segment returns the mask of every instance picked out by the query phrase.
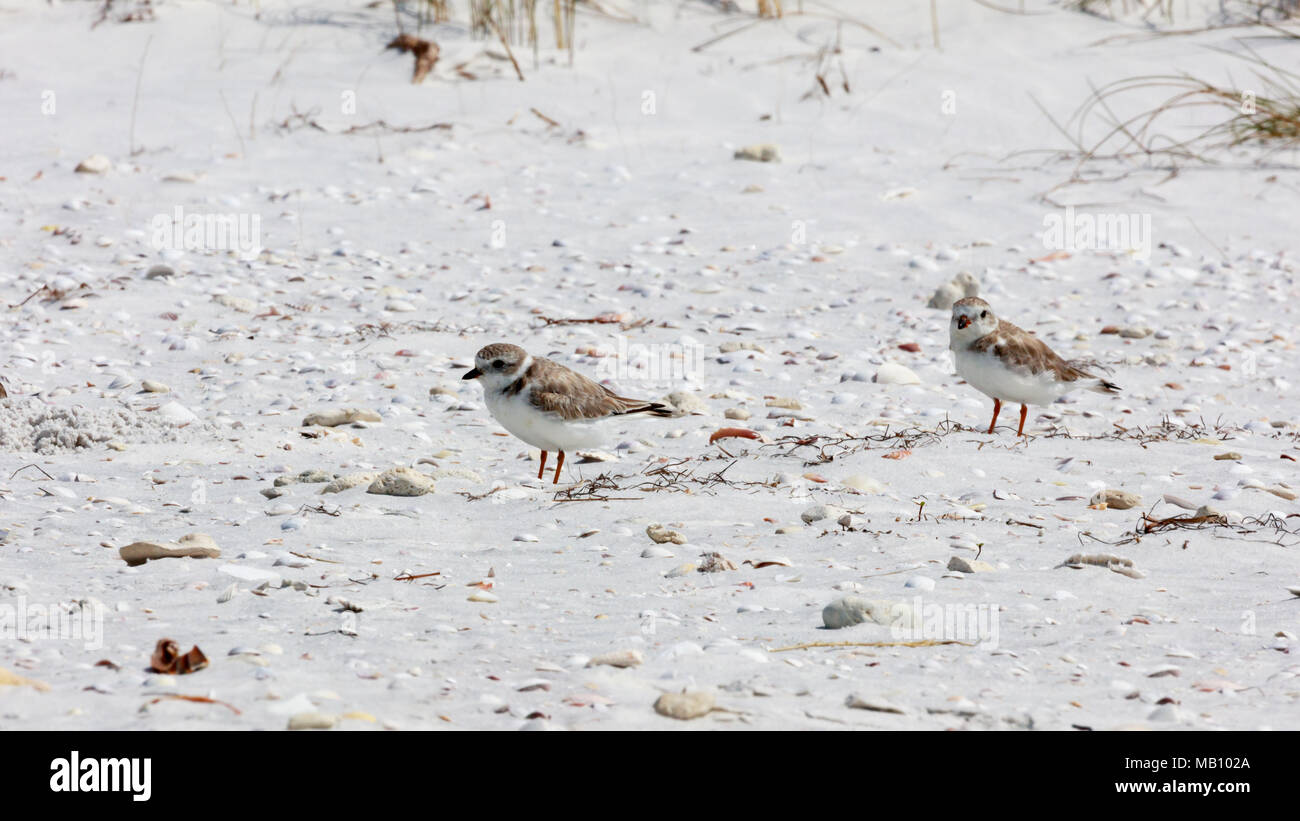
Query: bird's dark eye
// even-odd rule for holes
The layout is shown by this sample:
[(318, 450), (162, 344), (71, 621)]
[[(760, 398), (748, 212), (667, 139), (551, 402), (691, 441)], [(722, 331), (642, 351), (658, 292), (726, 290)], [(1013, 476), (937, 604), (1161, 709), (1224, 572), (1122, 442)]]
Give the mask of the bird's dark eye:
[(982, 318), (986, 318), (988, 314), (987, 310), (981, 312), (981, 316)]
[(503, 360), (498, 359), (492, 363), (492, 367), (496, 369), (503, 369), (505, 364)]

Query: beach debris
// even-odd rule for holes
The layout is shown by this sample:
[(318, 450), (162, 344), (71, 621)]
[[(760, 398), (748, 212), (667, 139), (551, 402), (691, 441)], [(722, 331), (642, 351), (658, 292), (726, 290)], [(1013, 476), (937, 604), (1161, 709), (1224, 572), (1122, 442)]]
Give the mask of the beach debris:
[(221, 552), (212, 538), (205, 533), (191, 533), (183, 536), (175, 542), (163, 542), (141, 541), (135, 542), (120, 549), (119, 553), (129, 566), (140, 566), (151, 560), (166, 558), (217, 558), (221, 556)]
[(1110, 509), (1123, 510), (1132, 508), (1142, 503), (1142, 496), (1126, 491), (1114, 489), (1105, 489), (1094, 494), (1089, 502), (1089, 506), (1102, 506), (1097, 509)]
[(314, 712), (305, 712), (292, 715), (288, 721), (287, 730), (325, 730), (332, 729), (338, 720), (335, 716)]
[(150, 667), (154, 672), (166, 674), (176, 674), (180, 675), (194, 673), (207, 667), (209, 663), (208, 659), (195, 644), (187, 653), (181, 654), (179, 645), (172, 639), (165, 638), (158, 641), (152, 656)]
[(611, 652), (595, 656), (589, 659), (586, 664), (587, 667), (602, 666), (610, 666), (618, 668), (627, 668), (639, 666), (644, 662), (644, 655), (639, 651), (634, 649)]
[(742, 438), (754, 440), (761, 439), (760, 435), (754, 431), (746, 428), (727, 427), (719, 429), (712, 434), (708, 441), (710, 445), (719, 440), (727, 438)]
[(947, 570), (970, 574), (981, 572), (990, 572), (996, 569), (994, 566), (986, 562), (968, 559), (958, 556), (952, 556), (947, 565)]
[(5, 668), (0, 667), (0, 687), (5, 686), (29, 686), (40, 692), (45, 692), (51, 689), (49, 685), (43, 682), (33, 679), (25, 677)]
[(760, 162), (781, 162), (781, 152), (779, 146), (774, 144), (756, 144), (738, 148), (734, 153), (733, 159)]
[(434, 492), (435, 483), (432, 477), (408, 467), (398, 467), (381, 473), (369, 486), (366, 492), (370, 494), (406, 497), (418, 496)]
[(717, 552), (706, 552), (701, 554), (702, 560), (697, 568), (697, 572), (705, 573), (731, 571), (737, 569), (736, 565)]
[(715, 697), (713, 693), (708, 691), (685, 691), (681, 693), (667, 693), (660, 695), (654, 704), (654, 710), (660, 715), (680, 720), (689, 720), (701, 717), (713, 711), (715, 704)]
[(359, 422), (374, 423), (383, 422), (382, 417), (376, 412), (370, 409), (362, 408), (340, 408), (312, 413), (305, 417), (302, 423), (302, 427), (320, 426), (330, 427)]
[(1135, 579), (1144, 578), (1146, 574), (1136, 568), (1134, 562), (1130, 559), (1110, 554), (1089, 554), (1075, 553), (1056, 567), (1069, 567), (1073, 569), (1080, 569), (1089, 565), (1107, 568), (1113, 572)]
[(845, 706), (852, 709), (858, 709), (883, 713), (905, 715), (905, 710), (886, 701), (875, 697), (865, 697), (855, 694), (851, 694), (846, 699)]
[(402, 33), (387, 44), (386, 49), (392, 49), (405, 53), (411, 53), (414, 57), (412, 84), (420, 84), (433, 69), (439, 57), (440, 49), (437, 44), (408, 33)]
[(82, 173), (102, 175), (107, 173), (112, 167), (112, 163), (110, 159), (104, 155), (100, 154), (93, 154), (80, 162), (75, 168), (75, 173)]
[(675, 530), (671, 530), (664, 526), (656, 523), (647, 526), (646, 533), (656, 544), (671, 543), (679, 545), (686, 544), (687, 540), (685, 536)]

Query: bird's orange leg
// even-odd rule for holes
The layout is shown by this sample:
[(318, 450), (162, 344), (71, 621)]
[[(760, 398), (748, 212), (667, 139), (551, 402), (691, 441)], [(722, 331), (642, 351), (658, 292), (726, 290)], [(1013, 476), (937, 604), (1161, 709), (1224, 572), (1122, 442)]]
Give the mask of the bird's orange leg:
[(1001, 408), (1001, 403), (1000, 399), (994, 398), (994, 411), (991, 423), (987, 432), (991, 435), (994, 431), (994, 427)]
[(540, 481), (543, 477), (548, 455), (548, 452), (542, 449), (538, 477), (537, 477)]
[(1022, 404), (1020, 411), (1020, 419), (1018, 433), (1019, 436), (1023, 436), (1023, 428), (1026, 420), (1027, 410), (1027, 406)]
[(558, 457), (553, 480), (553, 484), (558, 483), (562, 466), (565, 459), (565, 451), (558, 451)]

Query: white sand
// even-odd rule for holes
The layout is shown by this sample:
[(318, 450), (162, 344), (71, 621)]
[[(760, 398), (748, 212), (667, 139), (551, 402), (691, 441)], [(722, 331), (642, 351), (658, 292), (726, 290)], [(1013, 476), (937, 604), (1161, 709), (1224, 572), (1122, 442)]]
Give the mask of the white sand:
[[(738, 21), (699, 4), (649, 3), (639, 25), (579, 15), (579, 48), (572, 69), (566, 55), (517, 48), (526, 83), (457, 27), (435, 28), (444, 58), (422, 86), (410, 85), (410, 57), (381, 51), (394, 33), (391, 7), (161, 3), (155, 22), (91, 27), (97, 4), (0, 3), (0, 294), (12, 306), (0, 331), (0, 629), (6, 606), (25, 613), (101, 611), (100, 641), (0, 637), (0, 667), (51, 686), (0, 687), (0, 729), (285, 728), (292, 715), (321, 712), (344, 728), (1299, 728), (1297, 537), (1265, 527), (1166, 532), (1112, 547), (1146, 512), (1158, 518), (1191, 513), (1161, 500), (1168, 493), (1241, 522), (1271, 515), (1293, 532), (1299, 411), (1294, 176), (1253, 148), (1225, 156), (1225, 167), (1187, 168), (1166, 182), (1167, 171), (1102, 162), (1096, 182), (1053, 192), (1081, 212), (1150, 215), (1151, 256), (1078, 248), (1062, 259), (1043, 243), (1044, 217), (1062, 213), (1040, 197), (1071, 176), (1070, 146), (1030, 97), (1064, 123), (1096, 85), (1135, 75), (1189, 71), (1222, 82), (1246, 75), (1230, 32), (1092, 45), (1142, 30), (1033, 2), (1025, 18), (967, 2), (940, 2), (941, 48), (934, 49), (926, 3), (884, 2), (859, 15), (890, 39), (845, 26), (843, 59), (827, 72), (833, 96), (803, 98), (814, 87), (814, 52), (835, 37), (835, 22), (814, 16), (767, 25), (691, 51)], [(692, 393), (703, 411), (676, 420), (628, 420), (613, 461), (581, 464), (571, 453), (561, 488), (606, 472), (610, 501), (557, 502), (525, 449), (490, 420), (477, 384), (460, 380), (475, 351), (487, 342), (512, 341), (612, 383), (625, 394)], [(1126, 391), (1119, 399), (1086, 394), (1031, 412), (1026, 444), (1014, 439), (1016, 406), (985, 436), (991, 402), (951, 375), (946, 313), (926, 307), (933, 290), (961, 270), (1005, 318), (1036, 331), (1066, 356), (1095, 356)], [(982, 645), (772, 650), (809, 641), (890, 641), (891, 631), (876, 623), (822, 630), (822, 608), (844, 596), (996, 616), (997, 641)], [(229, 214), (261, 221), (255, 248), (158, 250), (155, 216)], [(260, 492), (279, 478), (318, 468), (330, 478), (411, 466), (436, 480), (431, 495), (368, 494), (368, 482), (322, 497), (320, 483), (290, 483), (268, 500)], [(117, 549), (209, 533), (224, 555), (127, 567)], [(147, 670), (155, 641), (205, 651), (208, 669), (175, 678)], [(656, 699), (684, 688), (714, 692), (717, 710), (685, 723), (655, 714)], [(87, 439), (56, 435), (48, 449), (25, 422), (33, 407), (81, 417)], [(686, 375), (630, 369), (610, 356), (704, 352)], [(299, 432), (307, 414), (335, 408), (374, 408), (384, 421)], [(969, 427), (915, 440), (906, 459), (882, 459), (896, 440), (821, 447), (842, 437)], [(295, 124), (296, 110), (332, 132), (379, 121), (452, 128), (410, 133), (329, 134)], [(1141, 576), (1058, 566), (1076, 552), (1130, 558)], [(707, 438), (721, 426), (749, 426), (768, 438), (825, 436), (814, 447)], [(1143, 503), (1130, 510), (1091, 510), (1087, 502), (1099, 489), (1140, 493)], [(651, 322), (624, 332), (617, 323), (544, 326), (539, 317), (589, 318), (608, 313)], [(915, 372), (919, 385), (872, 383), (881, 365), (893, 361)], [(853, 530), (799, 515), (819, 503), (853, 515)], [(718, 551), (738, 569), (669, 574)], [(733, 159), (736, 148), (770, 142), (783, 162)], [(662, 522), (688, 542), (654, 545), (645, 526)], [(665, 460), (703, 481), (641, 475)], [(953, 555), (993, 568), (971, 575), (946, 570)], [(104, 175), (73, 169), (95, 153), (112, 167)], [(1103, 326), (1152, 329), (1144, 338), (1101, 333)], [(207, 695), (223, 705), (165, 699), (162, 694)]]

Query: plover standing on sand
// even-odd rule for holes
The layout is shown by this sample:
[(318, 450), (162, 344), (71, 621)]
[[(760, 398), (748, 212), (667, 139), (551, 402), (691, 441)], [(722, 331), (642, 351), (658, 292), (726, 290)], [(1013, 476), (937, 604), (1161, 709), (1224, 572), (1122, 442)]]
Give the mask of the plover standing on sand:
[(1090, 363), (1064, 360), (1040, 339), (1011, 323), (996, 317), (988, 303), (977, 297), (968, 297), (954, 302), (950, 327), (950, 348), (954, 353), (956, 372), (971, 385), (994, 400), (994, 410), (988, 433), (993, 433), (1003, 401), (1021, 403), (1018, 435), (1022, 435), (1029, 404), (1047, 405), (1072, 390), (1084, 388), (1103, 393), (1119, 393), (1118, 386), (1085, 370)]
[(566, 451), (600, 446), (607, 438), (602, 423), (614, 417), (638, 413), (667, 417), (675, 415), (674, 410), (662, 404), (620, 396), (601, 385), (549, 359), (529, 355), (523, 348), (513, 344), (495, 343), (482, 348), (475, 356), (475, 366), (461, 379), (479, 379), (483, 385), (486, 405), (493, 417), (514, 436), (542, 451), (538, 479), (543, 477), (549, 450), (559, 451), (553, 482), (558, 482)]

